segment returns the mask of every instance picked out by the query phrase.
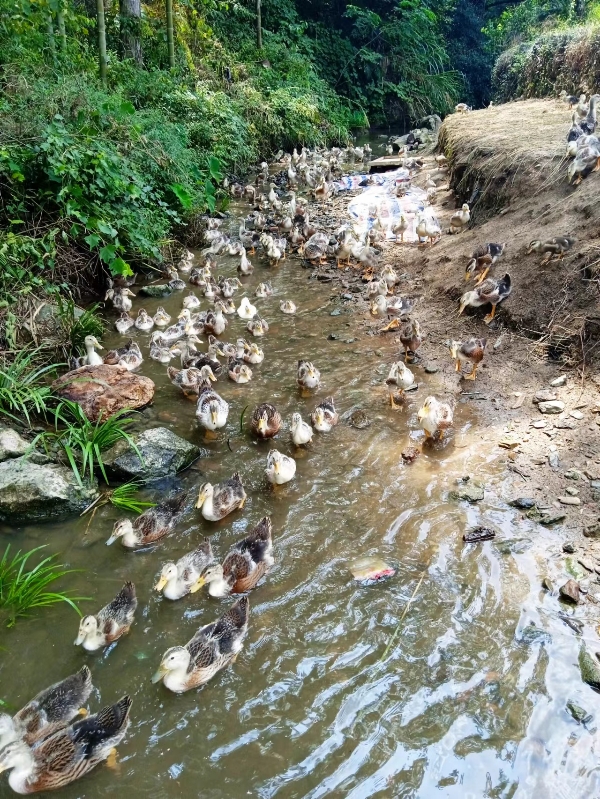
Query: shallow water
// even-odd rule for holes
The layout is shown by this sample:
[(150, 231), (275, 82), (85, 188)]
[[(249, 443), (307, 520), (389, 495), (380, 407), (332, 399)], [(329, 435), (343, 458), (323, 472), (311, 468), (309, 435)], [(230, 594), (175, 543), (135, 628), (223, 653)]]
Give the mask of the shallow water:
[[(105, 543), (119, 512), (106, 505), (90, 517), (19, 531), (17, 544), (25, 549), (44, 542), (78, 573), (69, 582), (77, 592), (94, 598), (83, 608), (92, 613), (109, 601), (127, 578), (135, 581), (140, 605), (130, 634), (101, 654), (88, 654), (73, 645), (79, 621), (71, 609), (57, 605), (1, 635), (0, 695), (14, 711), (37, 691), (88, 663), (98, 690), (90, 704), (92, 710), (129, 692), (134, 699), (130, 732), (121, 747), (117, 774), (105, 767), (60, 792), (65, 798), (106, 796), (116, 788), (129, 796), (288, 799), (388, 797), (591, 797), (599, 794), (594, 735), (572, 721), (564, 706), (570, 698), (599, 716), (600, 699), (579, 680), (576, 635), (557, 618), (558, 602), (538, 589), (548, 553), (558, 555), (557, 535), (520, 518), (504, 501), (510, 494), (492, 420), (481, 418), (475, 403), (459, 402), (455, 414), (455, 431), (444, 446), (426, 450), (412, 465), (404, 465), (400, 453), (407, 443), (421, 444), (416, 412), (424, 397), (441, 389), (441, 376), (413, 369), (421, 386), (401, 412), (389, 409), (384, 381), (393, 354), (388, 345), (357, 330), (351, 307), (331, 285), (318, 282), (293, 258), (274, 271), (254, 256), (255, 274), (243, 280), (245, 290), (271, 325), (261, 343), (267, 356), (249, 385), (239, 386), (222, 376), (215, 386), (231, 405), (227, 431), (209, 444), (195, 421), (195, 407), (166, 380), (166, 367), (146, 359), (140, 371), (157, 381), (155, 403), (140, 419), (141, 426), (165, 425), (208, 450), (194, 468), (148, 493), (154, 497), (177, 487), (195, 488), (207, 478), (214, 482), (240, 470), (249, 497), (244, 509), (215, 524), (190, 509), (174, 534), (153, 549), (133, 553)], [(149, 680), (166, 648), (185, 642), (233, 601), (210, 599), (201, 592), (173, 603), (151, 591), (163, 561), (180, 557), (208, 534), (215, 552), (222, 555), (266, 514), (273, 520), (275, 567), (250, 597), (251, 619), (245, 646), (236, 663), (203, 688), (177, 697)], [(343, 421), (328, 435), (317, 434), (307, 451), (295, 452), (288, 433), (291, 414), (299, 409), (305, 419), (319, 400), (332, 394), (341, 414), (356, 406), (365, 409), (374, 423), (366, 430), (356, 430)], [(354, 584), (347, 566), (357, 555), (377, 555), (399, 567), (393, 580), (367, 588)], [(254, 405), (267, 400), (277, 404), (286, 425), (273, 443), (256, 443), (246, 427)], [(274, 492), (263, 477), (267, 451), (274, 446), (299, 459), (296, 479)], [(457, 476), (474, 475), (487, 484), (485, 501), (475, 507), (447, 498)], [(301, 397), (295, 385), (296, 361), (307, 356), (322, 370), (323, 386), (315, 396)], [(465, 547), (462, 532), (482, 522), (498, 529), (496, 541)], [(152, 313), (160, 303), (175, 317), (185, 293), (176, 293), (166, 300), (133, 301)], [(276, 293), (269, 299), (252, 299), (256, 284), (270, 278)], [(245, 323), (234, 316), (222, 339), (232, 341), (243, 334)], [(278, 311), (280, 298), (293, 298), (300, 310), (294, 318)], [(235, 275), (236, 258), (223, 258), (218, 273)], [(421, 578), (422, 582), (389, 650), (402, 613)], [(145, 353), (150, 335), (135, 333)], [(547, 634), (522, 632), (531, 622)], [(244, 430), (239, 432), (240, 415), (247, 405)], [(596, 634), (585, 630), (592, 649)], [(11, 793), (3, 780), (0, 797)], [(4, 531), (2, 543), (17, 537)]]

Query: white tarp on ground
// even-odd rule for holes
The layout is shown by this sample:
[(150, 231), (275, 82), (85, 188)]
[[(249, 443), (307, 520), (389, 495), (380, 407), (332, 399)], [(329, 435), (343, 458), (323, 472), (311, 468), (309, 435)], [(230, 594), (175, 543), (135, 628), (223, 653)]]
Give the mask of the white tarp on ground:
[(408, 188), (404, 196), (396, 197), (396, 186), (410, 184), (408, 170), (400, 168), (391, 172), (371, 175), (358, 175), (348, 176), (352, 185), (343, 186), (347, 189), (356, 188), (367, 180), (376, 181), (378, 185), (370, 185), (359, 195), (351, 200), (348, 206), (348, 213), (357, 232), (361, 233), (371, 228), (378, 215), (386, 227), (388, 239), (395, 239), (390, 229), (399, 218), (402, 212), (410, 225), (404, 235), (404, 242), (416, 242), (418, 238), (415, 231), (416, 215), (420, 212), (435, 219), (432, 208), (426, 204), (426, 191), (415, 187)]

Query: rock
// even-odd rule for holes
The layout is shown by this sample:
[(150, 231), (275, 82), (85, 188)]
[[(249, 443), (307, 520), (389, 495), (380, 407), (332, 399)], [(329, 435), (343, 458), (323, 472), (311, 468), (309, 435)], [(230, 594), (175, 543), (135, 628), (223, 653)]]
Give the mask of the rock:
[(557, 498), (559, 502), (564, 505), (581, 505), (581, 500), (579, 497), (571, 496), (562, 496)]
[(551, 401), (540, 401), (538, 404), (538, 408), (542, 413), (547, 414), (558, 414), (563, 412), (565, 408), (564, 402), (557, 400), (553, 400)]
[[(65, 327), (60, 314), (59, 308), (56, 304), (49, 302), (43, 302), (36, 310), (33, 323), (29, 319), (25, 319), (22, 327), (31, 333), (33, 338), (37, 341), (43, 341), (47, 345), (53, 343), (62, 344), (65, 337)], [(84, 310), (74, 305), (73, 314), (74, 319), (77, 320), (84, 314)]]
[(562, 375), (552, 380), (549, 385), (554, 388), (562, 386), (566, 384), (567, 380), (567, 379), (566, 375)]
[(204, 452), (199, 447), (178, 436), (164, 426), (147, 430), (133, 435), (133, 439), (142, 457), (142, 461), (131, 446), (122, 440), (102, 456), (106, 466), (115, 477), (129, 480), (136, 479), (151, 481), (175, 474), (186, 468)]
[(57, 520), (82, 513), (99, 495), (95, 487), (79, 487), (70, 468), (52, 463), (38, 464), (24, 457), (20, 457), (0, 462), (0, 521), (13, 525), (31, 524)]
[(429, 374), (433, 374), (438, 373), (439, 369), (436, 365), (427, 364), (424, 368), (425, 373)]
[(493, 539), (496, 535), (495, 531), (490, 528), (479, 526), (467, 532), (463, 536), (463, 541), (466, 543), (477, 543), (488, 540)]
[(571, 410), (569, 414), (571, 417), (577, 420), (581, 420), (584, 418), (584, 414), (581, 411), (577, 410)]
[(555, 424), (556, 429), (568, 429), (570, 430), (575, 429), (575, 425), (571, 422), (565, 419), (561, 420), (558, 420)]
[(591, 687), (596, 690), (600, 690), (600, 669), (593, 657), (588, 653), (584, 643), (582, 643), (580, 649), (578, 661), (582, 680)]
[(351, 294), (346, 293), (341, 295), (341, 299), (348, 300), (352, 300), (353, 298)]
[(342, 312), (341, 309), (334, 309), (329, 315), (333, 317), (335, 317), (341, 315)]
[(139, 409), (149, 404), (153, 399), (155, 387), (153, 381), (148, 378), (129, 371), (123, 366), (103, 364), (99, 366), (85, 366), (69, 372), (53, 382), (51, 388), (58, 397), (68, 399), (78, 403), (91, 421), (97, 421), (101, 415), (104, 419), (122, 409)]
[(21, 437), (17, 432), (6, 426), (0, 425), (0, 462), (8, 459), (20, 457), (25, 454), (30, 445), (28, 441)]
[(330, 341), (334, 341), (338, 339), (338, 336), (334, 333), (330, 333), (327, 338)]
[(579, 492), (576, 488), (572, 487), (566, 487), (565, 489), (565, 493), (571, 496), (577, 496)]
[(138, 295), (155, 298), (164, 298), (170, 296), (173, 290), (168, 284), (159, 284), (157, 285), (149, 285), (141, 287), (138, 291)]
[(472, 481), (468, 476), (459, 479), (456, 481), (458, 488), (450, 492), (450, 499), (465, 500), (471, 503), (475, 503), (484, 499), (484, 486), (477, 481)]
[[(579, 566), (578, 562), (571, 557), (565, 558), (565, 569), (570, 576), (575, 580), (579, 582), (585, 577), (585, 573), (583, 569)], [(582, 585), (579, 585), (580, 590)]]
[(524, 497), (520, 497), (507, 502), (510, 506), (521, 509), (530, 509), (535, 507), (537, 502), (532, 498)]
[(593, 715), (589, 714), (585, 709), (571, 701), (566, 704), (567, 709), (575, 720), (583, 725), (587, 724), (593, 720)]
[(518, 636), (517, 640), (521, 642), (529, 645), (537, 643), (548, 644), (552, 643), (552, 637), (549, 632), (532, 624), (530, 624), (523, 628)]
[[(595, 564), (590, 560), (584, 557), (577, 558), (577, 563), (581, 565), (585, 569), (592, 574), (595, 570)], [(580, 588), (582, 587), (580, 584)]]
[(553, 451), (548, 456), (548, 462), (551, 468), (558, 469), (560, 465), (560, 460), (559, 456), (557, 452)]
[(391, 566), (381, 559), (376, 557), (367, 556), (359, 558), (351, 562), (349, 567), (353, 577), (356, 581), (366, 586), (388, 579), (396, 574), (396, 569)]
[(508, 539), (499, 542), (495, 542), (495, 547), (501, 554), (506, 555), (513, 553), (519, 554), (528, 550), (532, 545), (532, 540), (524, 537), (525, 538), (518, 538)]
[(562, 548), (563, 552), (567, 553), (568, 554), (574, 554), (576, 550), (576, 548), (573, 542), (568, 541), (563, 544)]
[(536, 392), (532, 400), (533, 404), (538, 404), (541, 402), (548, 402), (557, 400), (557, 396), (555, 392), (545, 389)]
[(540, 512), (536, 507), (527, 513), (527, 517), (543, 525), (548, 526), (563, 521), (566, 517), (566, 513), (558, 511), (556, 512)]
[(558, 617), (577, 634), (580, 635), (582, 634), (584, 628), (584, 624), (581, 620), (577, 619), (572, 616), (565, 613), (558, 613)]
[(580, 588), (578, 583), (574, 579), (569, 579), (564, 585), (559, 588), (559, 595), (564, 600), (576, 604), (580, 601)]
[(600, 538), (600, 523), (594, 523), (585, 526), (583, 532), (584, 537), (591, 538)]
[(401, 456), (404, 461), (408, 463), (412, 463), (420, 454), (420, 450), (416, 447), (412, 446), (408, 446), (402, 451)]
[(374, 350), (374, 355), (378, 357), (383, 357), (384, 354), (382, 350), (381, 349), (378, 349)]
[(353, 427), (357, 429), (365, 429), (369, 427), (372, 423), (372, 421), (368, 415), (362, 410), (358, 409), (358, 410), (353, 411), (348, 420), (349, 424)]
[(544, 577), (541, 584), (543, 589), (551, 593), (554, 591), (554, 587), (552, 582), (551, 581), (548, 577)]
[(568, 479), (575, 480), (585, 479), (585, 476), (579, 470), (575, 469), (569, 469), (564, 473), (564, 477)]

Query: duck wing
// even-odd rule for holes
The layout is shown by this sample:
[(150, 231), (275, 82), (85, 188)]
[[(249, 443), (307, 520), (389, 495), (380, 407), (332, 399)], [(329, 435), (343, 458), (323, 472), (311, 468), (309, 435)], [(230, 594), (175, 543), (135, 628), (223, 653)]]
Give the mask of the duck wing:
[(205, 539), (195, 550), (183, 556), (177, 563), (178, 571), (183, 579), (191, 579), (192, 574), (201, 574), (208, 565), (214, 562), (214, 557), (209, 540)]
[(97, 713), (76, 722), (70, 729), (71, 740), (82, 750), (85, 758), (92, 758), (99, 748), (103, 748), (110, 742), (123, 737), (129, 724), (129, 714), (132, 703), (131, 697), (126, 695), (113, 705), (106, 706)]
[(114, 622), (120, 626), (126, 626), (131, 624), (138, 603), (134, 585), (131, 581), (127, 581), (119, 592), (112, 601), (98, 612), (97, 616), (99, 628), (108, 633), (112, 632)]
[(256, 563), (263, 561), (265, 557), (269, 552), (272, 547), (272, 524), (269, 517), (264, 517), (249, 535), (241, 541), (234, 545), (234, 550), (242, 554), (248, 553), (252, 560)]

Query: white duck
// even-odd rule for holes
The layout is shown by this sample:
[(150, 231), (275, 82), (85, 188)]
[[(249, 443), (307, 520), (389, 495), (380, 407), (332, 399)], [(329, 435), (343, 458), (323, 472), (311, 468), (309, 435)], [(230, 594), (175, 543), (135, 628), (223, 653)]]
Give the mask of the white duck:
[(289, 300), (280, 300), (280, 309), (283, 313), (288, 314), (295, 314), (297, 310), (297, 307), (293, 301)]
[(153, 318), (149, 316), (145, 309), (140, 309), (137, 317), (135, 321), (135, 327), (139, 330), (143, 331), (147, 331), (151, 330), (154, 326)]
[(241, 319), (248, 320), (252, 319), (257, 313), (257, 308), (250, 303), (248, 297), (244, 296), (241, 301), (240, 305), (237, 310), (237, 314)]
[(103, 348), (94, 336), (86, 336), (84, 340), (84, 345), (86, 350), (86, 354), (84, 357), (85, 364), (92, 366), (97, 366), (103, 364), (103, 359), (95, 350), (97, 349), (102, 350)]
[(159, 306), (156, 311), (153, 317), (154, 324), (158, 327), (167, 327), (171, 321), (171, 317), (165, 310), (162, 306)]
[(292, 416), (291, 430), (293, 442), (297, 447), (305, 445), (312, 441), (313, 433), (312, 428), (307, 423), (303, 421), (300, 413), (294, 413)]
[(296, 471), (296, 461), (292, 458), (281, 453), (277, 450), (271, 450), (267, 457), (267, 466), (265, 473), (269, 482), (275, 485), (281, 485), (290, 481), (294, 478)]
[(238, 266), (238, 271), (243, 275), (251, 275), (254, 269), (251, 263), (247, 257), (245, 248), (243, 249), (241, 254), (240, 263)]

